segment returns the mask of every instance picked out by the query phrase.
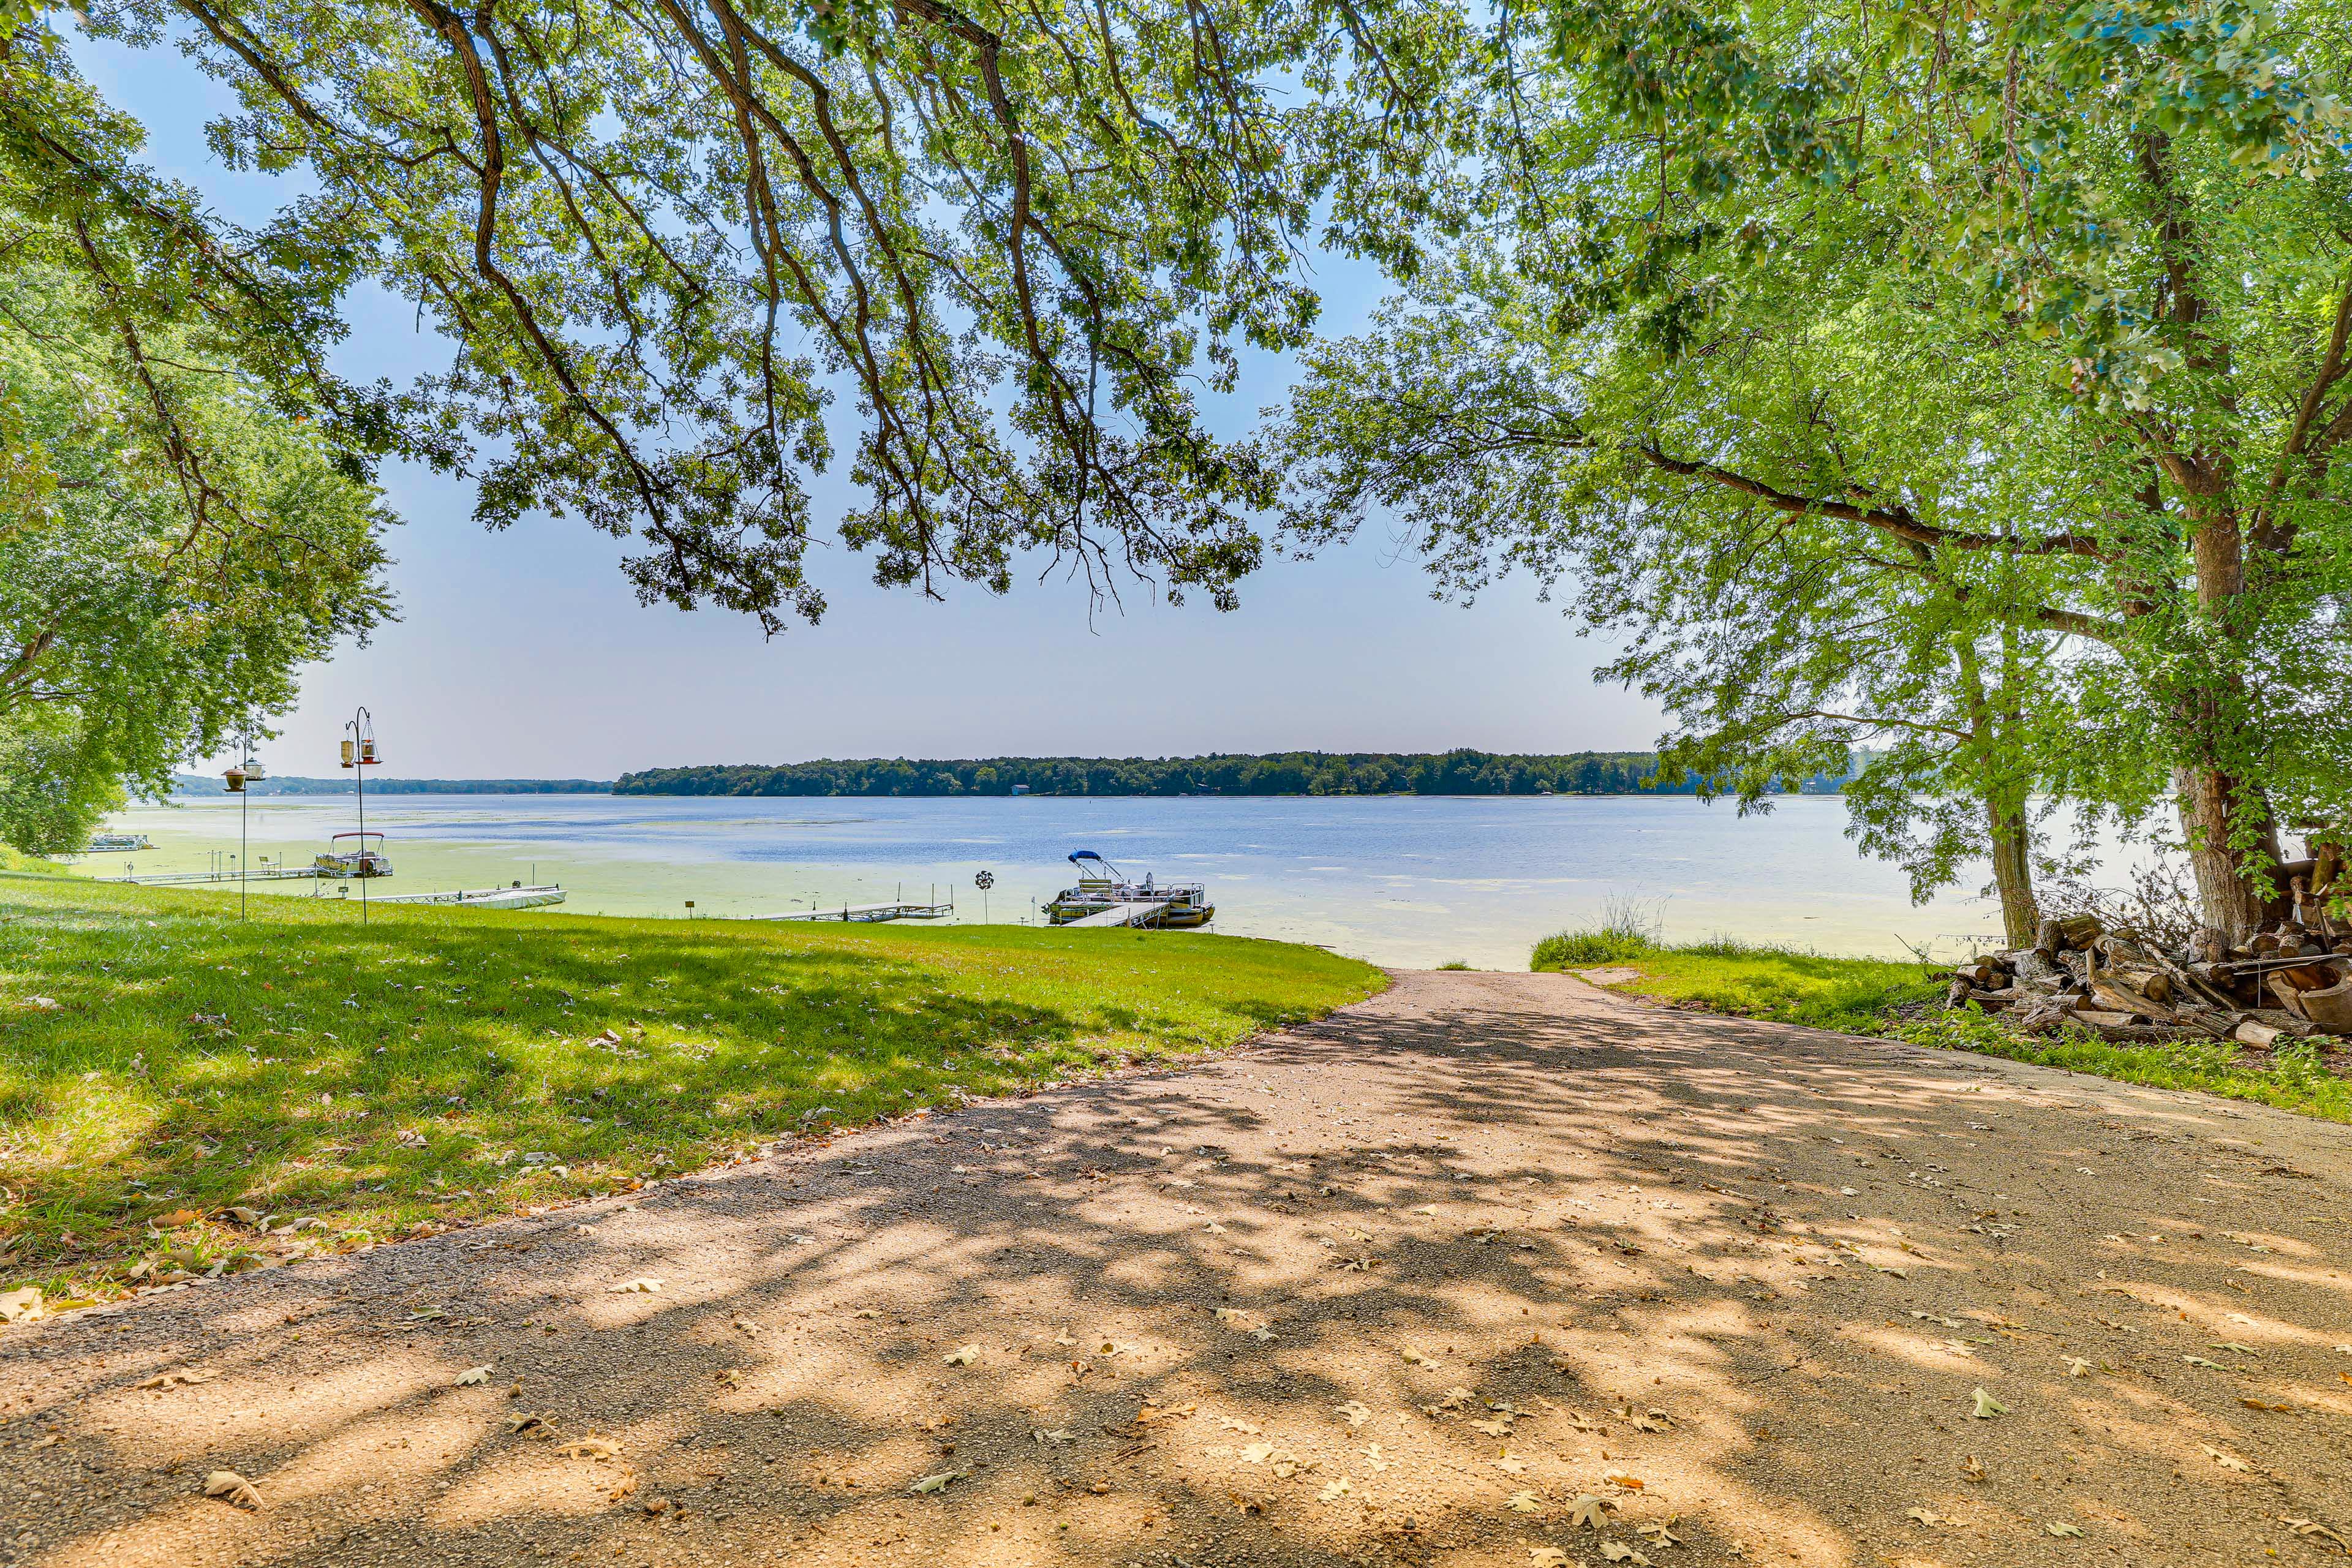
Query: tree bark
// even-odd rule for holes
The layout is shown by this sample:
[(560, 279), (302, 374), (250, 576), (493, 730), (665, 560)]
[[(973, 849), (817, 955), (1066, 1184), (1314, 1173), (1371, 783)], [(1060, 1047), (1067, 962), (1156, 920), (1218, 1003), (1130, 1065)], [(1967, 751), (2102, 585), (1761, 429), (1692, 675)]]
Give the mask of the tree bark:
[[(2238, 780), (2218, 768), (2183, 765), (2175, 771), (2176, 795), (2205, 922), (2224, 932), (2231, 943), (2242, 943), (2264, 924), (2269, 906), (2247, 874), (2249, 859), (2259, 858), (2273, 868), (2281, 861), (2275, 826), (2265, 805)], [(2233, 832), (2252, 838), (2252, 849), (2232, 843)]]
[(2016, 722), (2019, 675), (2015, 629), (2003, 625), (1998, 692), (1986, 693), (1981, 659), (1972, 637), (1964, 633), (1954, 640), (1961, 679), (1961, 691), (1970, 721), (1969, 747), (1975, 752), (1978, 793), (1985, 809), (1990, 857), (2008, 946), (2013, 949), (2033, 945), (2041, 918), (2032, 885), (2031, 826), (2027, 815), (2027, 782), (2014, 767), (2015, 736), (2003, 734), (2002, 720)]
[(2033, 945), (2041, 915), (2032, 885), (2031, 830), (2025, 820), (2022, 792), (2015, 792), (2017, 798), (2006, 798), (2011, 792), (1994, 787), (1984, 792), (1994, 879), (2000, 898), (2007, 945), (2013, 949)]

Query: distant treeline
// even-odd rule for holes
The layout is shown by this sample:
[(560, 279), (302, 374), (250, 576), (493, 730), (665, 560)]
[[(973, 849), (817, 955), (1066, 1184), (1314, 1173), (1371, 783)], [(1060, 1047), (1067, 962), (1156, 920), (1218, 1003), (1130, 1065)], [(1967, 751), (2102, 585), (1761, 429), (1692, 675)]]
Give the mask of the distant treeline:
[[(615, 795), (807, 796), (908, 796), (1041, 795), (1491, 795), (1696, 793), (1696, 780), (1657, 785), (1658, 760), (1654, 752), (1588, 752), (1552, 756), (1496, 754), (1465, 749), (1440, 753), (1338, 753), (1219, 754), (1185, 758), (1007, 757), (973, 760), (827, 760), (772, 766), (745, 764), (656, 769), (625, 773), (610, 787)], [(1820, 774), (1793, 786), (1793, 793), (1837, 793), (1843, 779)]]
[[(370, 776), (367, 782), (368, 794), (404, 795), (425, 794), (495, 795), (607, 794), (615, 789), (613, 782), (579, 779), (496, 779), (452, 780)], [(353, 775), (348, 773), (326, 778), (275, 777), (248, 784), (247, 791), (254, 795), (337, 795), (355, 793)], [(223, 777), (216, 775), (175, 775), (175, 792), (184, 794), (219, 793), (224, 787)]]

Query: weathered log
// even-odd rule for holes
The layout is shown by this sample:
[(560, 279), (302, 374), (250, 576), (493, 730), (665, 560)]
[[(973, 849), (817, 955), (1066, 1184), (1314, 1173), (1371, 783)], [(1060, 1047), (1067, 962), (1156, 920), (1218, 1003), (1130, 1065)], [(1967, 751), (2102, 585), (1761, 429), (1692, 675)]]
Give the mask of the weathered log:
[(2151, 1043), (2175, 1041), (2182, 1037), (2182, 1032), (2177, 1027), (2166, 1025), (2143, 1024), (2102, 1025), (2094, 1030), (2104, 1039), (2116, 1043)]
[(1950, 983), (1945, 999), (1945, 1005), (1948, 1010), (1956, 1010), (1965, 1005), (1974, 993), (1974, 987), (1967, 977), (1956, 977)]
[(2131, 989), (2116, 984), (2104, 973), (2093, 977), (2089, 994), (2100, 1010), (2123, 1014), (2142, 1021), (2169, 1021), (2171, 1015), (2168, 1008)]
[(2315, 1024), (2331, 1035), (2352, 1037), (2352, 979), (2346, 979), (2329, 986), (2300, 992), (2299, 1002), (2303, 1014)]
[(2238, 1024), (2232, 1032), (2231, 1037), (2244, 1044), (2260, 1048), (2270, 1048), (2286, 1031), (2249, 1017)]
[(2101, 932), (2101, 923), (2095, 916), (2085, 914), (2045, 917), (2038, 929), (2034, 949), (2052, 958), (2064, 951), (2087, 947)]
[(2020, 984), (2054, 984), (2063, 978), (2063, 972), (2051, 956), (2034, 949), (2027, 949), (2017, 955), (2012, 972)]
[(2278, 972), (2266, 976), (2268, 987), (2272, 994), (2286, 1011), (2298, 1017), (2307, 1017), (2301, 1000), (2302, 988), (2291, 979), (2286, 972)]

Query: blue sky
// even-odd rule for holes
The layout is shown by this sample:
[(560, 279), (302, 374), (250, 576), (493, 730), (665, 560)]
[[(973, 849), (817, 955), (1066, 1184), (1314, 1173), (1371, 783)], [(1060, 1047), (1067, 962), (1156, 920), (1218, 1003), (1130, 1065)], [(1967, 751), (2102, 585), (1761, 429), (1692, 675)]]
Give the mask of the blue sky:
[[(390, 773), (442, 776), (598, 776), (643, 766), (875, 755), (1151, 754), (1269, 750), (1422, 751), (1461, 745), (1524, 752), (1646, 748), (1661, 727), (1656, 710), (1636, 696), (1591, 683), (1591, 667), (1607, 656), (1521, 579), (1507, 580), (1471, 608), (1432, 602), (1420, 564), (1379, 528), (1317, 562), (1272, 565), (1246, 584), (1238, 611), (1167, 606), (1139, 593), (1091, 619), (1082, 584), (1022, 580), (1008, 598), (952, 587), (945, 605), (873, 586), (864, 560), (828, 544), (811, 562), (831, 606), (822, 624), (765, 640), (754, 624), (723, 612), (640, 607), (616, 567), (625, 547), (576, 522), (539, 518), (496, 535), (473, 523), (471, 487), (417, 468), (392, 468), (383, 480), (405, 525), (392, 539), (403, 621), (307, 672), (303, 700), (264, 755), (282, 773), (330, 772), (341, 723), (362, 701), (373, 714)], [(89, 46), (80, 57), (100, 90), (149, 125), (151, 160), (240, 220), (257, 218), (282, 198), (269, 177), (225, 172), (208, 154), (201, 127), (227, 99), (176, 53)], [(401, 300), (357, 301), (341, 362), (348, 374), (404, 377), (437, 364), (441, 348)], [(1382, 292), (1377, 272), (1332, 258), (1319, 267), (1327, 332), (1359, 327)], [(1244, 385), (1213, 411), (1221, 427), (1237, 433), (1287, 387), (1288, 363), (1256, 354)]]

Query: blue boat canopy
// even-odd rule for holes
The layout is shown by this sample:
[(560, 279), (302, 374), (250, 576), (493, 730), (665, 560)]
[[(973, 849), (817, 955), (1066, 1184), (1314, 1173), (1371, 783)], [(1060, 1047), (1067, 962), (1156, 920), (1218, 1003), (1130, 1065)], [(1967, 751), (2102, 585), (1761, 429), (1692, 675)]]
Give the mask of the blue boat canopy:
[(1071, 854), (1066, 858), (1074, 863), (1085, 860), (1102, 862), (1104, 858), (1095, 852), (1088, 850), (1080, 850)]

